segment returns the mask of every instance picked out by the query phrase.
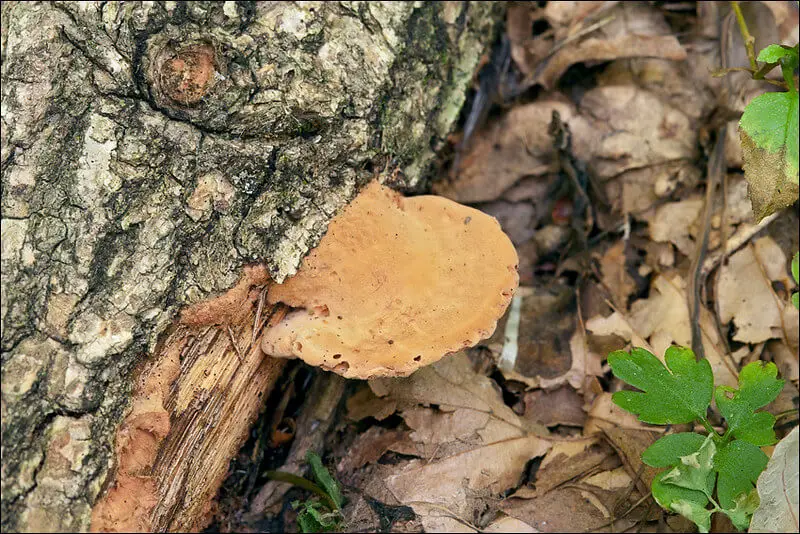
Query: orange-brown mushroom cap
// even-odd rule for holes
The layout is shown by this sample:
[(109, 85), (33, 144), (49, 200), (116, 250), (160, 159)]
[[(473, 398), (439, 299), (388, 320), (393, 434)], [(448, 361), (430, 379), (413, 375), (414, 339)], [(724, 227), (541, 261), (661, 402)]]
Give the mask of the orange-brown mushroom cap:
[(265, 333), (261, 346), (265, 353), (280, 357), (299, 357), (309, 364), (332, 370), (346, 377), (363, 379), (381, 376), (404, 376), (451, 353), (471, 346), (491, 335), (518, 285), (516, 250), (493, 217), (436, 195), (405, 198), (375, 181), (370, 184), (333, 220), (318, 246), (304, 259), (296, 275), (269, 288), (268, 299), (270, 303), (282, 302), (298, 309)]

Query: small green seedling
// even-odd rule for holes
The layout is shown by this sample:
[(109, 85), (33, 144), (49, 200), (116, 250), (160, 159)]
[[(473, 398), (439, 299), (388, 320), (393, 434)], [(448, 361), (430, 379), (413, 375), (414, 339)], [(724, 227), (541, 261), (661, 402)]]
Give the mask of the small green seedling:
[[(652, 424), (667, 425), (699, 422), (708, 431), (707, 435), (690, 432), (668, 434), (651, 445), (642, 455), (643, 463), (655, 468), (666, 468), (653, 479), (651, 488), (654, 499), (665, 509), (680, 514), (694, 522), (701, 532), (709, 532), (712, 513), (721, 512), (728, 516), (736, 527), (743, 530), (748, 528), (752, 514), (759, 504), (755, 483), (767, 464), (768, 458), (760, 448), (778, 442), (773, 427), (776, 418), (770, 413), (758, 410), (773, 401), (782, 390), (784, 382), (777, 378), (777, 366), (759, 361), (748, 364), (741, 370), (737, 389), (726, 386), (714, 387), (712, 370), (708, 360), (697, 361), (692, 350), (672, 345), (665, 353), (666, 367), (656, 356), (641, 348), (633, 348), (631, 352), (615, 351), (609, 355), (608, 360), (614, 375), (642, 391), (620, 391), (613, 394), (613, 401), (622, 408), (638, 416), (640, 421)], [(726, 422), (727, 430), (722, 434), (716, 433), (706, 416), (712, 397)]]
[(335, 532), (340, 530), (342, 521), (341, 509), (344, 501), (339, 484), (325, 467), (317, 454), (309, 450), (306, 455), (306, 461), (310, 466), (316, 483), (302, 477), (289, 473), (278, 471), (270, 471), (265, 474), (271, 479), (290, 483), (307, 490), (311, 491), (314, 495), (304, 501), (297, 500), (292, 502), (292, 508), (298, 511), (297, 521), (301, 532), (307, 533), (316, 532)]

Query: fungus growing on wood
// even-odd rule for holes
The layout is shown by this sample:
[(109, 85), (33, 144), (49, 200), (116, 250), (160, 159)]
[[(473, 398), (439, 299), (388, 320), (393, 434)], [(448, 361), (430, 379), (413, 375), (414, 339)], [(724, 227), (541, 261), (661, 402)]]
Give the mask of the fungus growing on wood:
[(349, 205), (333, 219), (320, 243), (304, 260), (297, 274), (282, 283), (271, 286), (267, 298), (270, 303), (282, 302), (297, 309), (265, 333), (261, 346), (265, 353), (278, 357), (299, 357), (307, 363), (336, 372), (346, 377), (364, 379), (382, 376), (404, 376), (451, 353), (472, 346), (491, 335), (518, 285), (516, 250), (495, 219), (479, 211), (438, 196), (404, 197), (374, 181)]

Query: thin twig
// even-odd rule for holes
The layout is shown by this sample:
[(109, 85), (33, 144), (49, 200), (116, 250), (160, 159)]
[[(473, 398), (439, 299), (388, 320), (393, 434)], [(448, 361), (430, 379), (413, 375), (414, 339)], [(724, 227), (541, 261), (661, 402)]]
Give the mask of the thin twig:
[(751, 68), (754, 72), (758, 70), (758, 66), (756, 61), (756, 57), (754, 48), (755, 38), (750, 34), (738, 1), (730, 1), (731, 5), (736, 17), (740, 32), (742, 36), (747, 53)]
[(695, 253), (691, 265), (691, 277), (689, 281), (688, 294), (692, 341), (692, 348), (698, 360), (705, 358), (699, 315), (700, 309), (701, 292), (705, 279), (702, 275), (702, 266), (707, 250), (713, 210), (714, 193), (725, 171), (725, 161), (724, 148), (726, 133), (726, 124), (717, 129), (717, 137), (709, 159), (707, 170), (705, 203), (700, 236), (697, 242)]

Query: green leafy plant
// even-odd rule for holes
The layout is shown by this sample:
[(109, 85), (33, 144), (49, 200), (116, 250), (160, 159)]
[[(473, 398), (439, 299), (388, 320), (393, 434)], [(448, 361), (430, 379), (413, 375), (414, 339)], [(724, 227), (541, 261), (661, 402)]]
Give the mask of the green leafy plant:
[(296, 500), (291, 503), (293, 509), (298, 510), (297, 522), (300, 529), (303, 533), (318, 532), (335, 532), (340, 530), (342, 521), (341, 509), (344, 501), (339, 484), (324, 466), (319, 455), (309, 450), (306, 455), (306, 462), (310, 465), (312, 473), (316, 483), (294, 474), (278, 471), (270, 471), (266, 473), (267, 477), (276, 480), (290, 483), (307, 490), (311, 491), (313, 495), (304, 501)]
[[(800, 62), (798, 45), (791, 47), (775, 44), (764, 47), (756, 57), (754, 46), (755, 38), (750, 34), (745, 16), (739, 2), (733, 0), (730, 4), (736, 18), (751, 68), (734, 67), (720, 71), (721, 76), (733, 71), (748, 71), (753, 79), (768, 82), (783, 88), (786, 92), (771, 92), (757, 96), (746, 106), (739, 123), (739, 129), (743, 152), (745, 177), (749, 185), (749, 193), (755, 217), (759, 220), (795, 202), (798, 197), (798, 91), (794, 73)], [(765, 77), (776, 67), (780, 67), (783, 81), (770, 80)]]
[[(665, 509), (682, 515), (694, 522), (701, 532), (709, 532), (712, 513), (721, 512), (728, 516), (737, 528), (746, 529), (760, 501), (754, 485), (769, 460), (760, 447), (778, 442), (773, 427), (776, 418), (770, 413), (758, 410), (773, 401), (783, 388), (783, 380), (777, 379), (777, 368), (773, 363), (753, 362), (743, 368), (739, 376), (738, 389), (725, 386), (714, 387), (711, 366), (707, 360), (696, 361), (695, 354), (688, 348), (674, 346), (667, 349), (665, 356), (666, 366), (654, 355), (642, 348), (633, 348), (631, 352), (615, 351), (609, 355), (608, 360), (614, 375), (641, 391), (622, 390), (613, 394), (613, 401), (622, 408), (638, 416), (640, 421), (652, 424), (667, 425), (699, 422), (707, 431), (707, 435), (690, 432), (670, 434), (659, 439), (642, 454), (643, 463), (655, 468), (666, 468), (653, 479), (651, 488), (654, 499)], [(726, 422), (726, 431), (721, 435), (713, 428), (706, 416), (712, 397)]]

